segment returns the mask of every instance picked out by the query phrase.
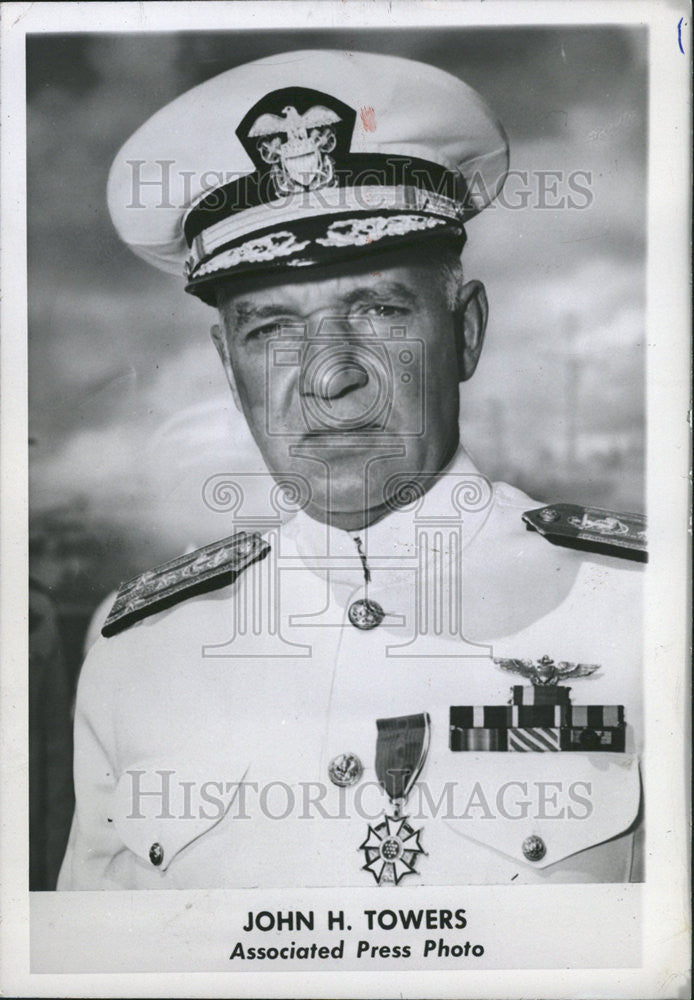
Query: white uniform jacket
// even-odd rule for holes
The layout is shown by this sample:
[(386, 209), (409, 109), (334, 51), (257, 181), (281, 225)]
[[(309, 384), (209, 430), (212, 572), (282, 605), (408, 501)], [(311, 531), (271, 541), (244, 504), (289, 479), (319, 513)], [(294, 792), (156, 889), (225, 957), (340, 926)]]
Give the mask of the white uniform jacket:
[[(641, 792), (638, 758), (643, 733), (641, 631), (643, 566), (623, 559), (558, 547), (525, 527), (520, 515), (537, 504), (514, 488), (484, 480), (462, 450), (430, 491), (361, 533), (340, 532), (300, 514), (267, 535), (272, 551), (223, 589), (192, 597), (95, 643), (81, 672), (75, 722), (76, 809), (59, 889), (350, 886), (375, 884), (359, 845), (392, 808), (375, 775), (376, 720), (428, 712), (431, 722), (429, 751), (405, 810), (425, 852), (418, 856), (408, 884), (638, 881)], [(452, 751), (449, 743), (451, 706), (508, 705), (512, 686), (529, 683), (493, 662), (497, 657), (537, 659), (546, 654), (554, 660), (601, 665), (592, 676), (568, 680), (573, 705), (625, 706), (626, 752)], [(349, 623), (348, 608), (367, 588), (355, 537), (359, 537), (370, 575), (367, 595), (387, 612), (379, 627), (362, 631)], [(363, 776), (352, 786), (338, 788), (328, 777), (332, 758), (351, 752), (363, 763)], [(542, 856), (527, 851), (528, 837), (541, 838)]]

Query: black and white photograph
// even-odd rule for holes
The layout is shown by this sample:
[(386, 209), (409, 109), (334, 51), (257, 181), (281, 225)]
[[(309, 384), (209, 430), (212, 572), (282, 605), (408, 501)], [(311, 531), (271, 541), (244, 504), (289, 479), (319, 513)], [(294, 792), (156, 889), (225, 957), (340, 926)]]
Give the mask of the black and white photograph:
[[(688, 18), (675, 5), (625, 4), (626, 17), (569, 16), (568, 4), (547, 5), (553, 17), (504, 18), (507, 4), (365, 5), (342, 4), (151, 4), (139, 28), (135, 4), (4, 5), (3, 32), (16, 39), (18, 8), (44, 7), (50, 26), (22, 24), (26, 200), (22, 328), (2, 327), (20, 365), (2, 375), (22, 401), (12, 435), (25, 467), (25, 628), (11, 676), (21, 699), (26, 793), (24, 872), (12, 871), (25, 902), (30, 974), (226, 973), (230, 995), (465, 995), (486, 970), (604, 970), (599, 996), (686, 996), (686, 939), (648, 950), (668, 863), (671, 918), (686, 913), (685, 796), (687, 331), (685, 269), (653, 280), (666, 220), (684, 261), (686, 133)], [(672, 178), (657, 177), (654, 102), (654, 48), (667, 12), (668, 56), (681, 85), (672, 121)], [(568, 979), (544, 978), (531, 995), (579, 997)], [(479, 979), (474, 996), (515, 996), (512, 980)], [(377, 987), (339, 983), (350, 972), (381, 973)], [(102, 975), (73, 995), (116, 996)], [(3, 292), (14, 239), (3, 214)], [(336, 976), (291, 986), (273, 973)]]

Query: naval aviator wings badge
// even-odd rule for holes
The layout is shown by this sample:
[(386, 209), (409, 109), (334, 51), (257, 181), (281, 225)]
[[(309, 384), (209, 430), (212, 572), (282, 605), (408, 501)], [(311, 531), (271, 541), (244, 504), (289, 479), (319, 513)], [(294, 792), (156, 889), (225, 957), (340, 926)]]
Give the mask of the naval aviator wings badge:
[(417, 873), (414, 865), (418, 855), (425, 853), (419, 841), (421, 831), (414, 829), (402, 812), (407, 798), (421, 771), (428, 752), (430, 735), (430, 717), (426, 712), (418, 715), (377, 720), (376, 773), (393, 806), (393, 815), (386, 815), (378, 824), (368, 826), (368, 835), (358, 849), (365, 853), (366, 863), (361, 867), (371, 873), (378, 884), (398, 884), (405, 875)]
[(572, 677), (578, 677), (589, 676), (600, 668), (600, 664), (593, 664), (575, 663), (564, 661), (557, 663), (548, 655), (544, 655), (535, 662), (527, 659), (505, 658), (494, 658), (494, 663), (504, 669), (528, 678), (534, 686), (552, 686), (557, 685), (559, 681)]

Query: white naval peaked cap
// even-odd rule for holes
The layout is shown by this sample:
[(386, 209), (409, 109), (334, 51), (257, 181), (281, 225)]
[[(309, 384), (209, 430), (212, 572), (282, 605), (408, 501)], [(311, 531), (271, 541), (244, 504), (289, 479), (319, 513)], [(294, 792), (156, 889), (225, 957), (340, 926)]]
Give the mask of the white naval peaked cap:
[(117, 231), (135, 253), (162, 270), (186, 275), (187, 290), (214, 304), (214, 283), (237, 275), (319, 265), (433, 237), (453, 239), (462, 247), (465, 221), (481, 211), (501, 190), (508, 168), (508, 144), (501, 125), (479, 95), (458, 78), (431, 65), (393, 56), (337, 50), (308, 50), (278, 54), (230, 69), (183, 94), (150, 118), (121, 148), (112, 166), (108, 183), (108, 206)]

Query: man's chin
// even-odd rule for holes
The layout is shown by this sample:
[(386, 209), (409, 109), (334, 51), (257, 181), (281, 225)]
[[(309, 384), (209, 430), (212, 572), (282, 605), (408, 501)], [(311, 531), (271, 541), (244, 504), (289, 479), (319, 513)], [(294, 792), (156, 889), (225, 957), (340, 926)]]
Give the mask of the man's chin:
[(288, 470), (304, 478), (310, 486), (310, 500), (304, 507), (305, 512), (314, 519), (340, 527), (359, 528), (379, 520), (394, 508), (393, 489), (395, 481), (401, 486), (402, 478), (410, 475), (415, 479), (419, 473), (412, 468), (422, 466), (418, 456), (404, 455), (402, 446), (381, 449), (372, 442), (353, 439), (348, 447), (331, 447), (332, 443), (326, 435), (318, 445), (314, 439), (312, 447), (308, 447), (308, 441), (302, 442), (300, 447), (291, 450), (286, 462)]
[(390, 509), (386, 504), (371, 506), (333, 506), (329, 508), (324, 504), (318, 503), (309, 503), (305, 508), (305, 513), (313, 519), (339, 529), (350, 531), (360, 530), (380, 520), (389, 513)]
[(387, 501), (383, 482), (379, 484), (378, 488), (374, 489), (373, 483), (370, 490), (355, 488), (355, 483), (359, 483), (363, 487), (365, 478), (352, 476), (348, 482), (341, 483), (338, 477), (331, 480), (329, 492), (315, 489), (316, 481), (312, 480), (313, 492), (311, 501), (305, 508), (306, 512), (315, 519), (339, 527), (350, 529), (360, 528), (379, 520), (393, 508)]

